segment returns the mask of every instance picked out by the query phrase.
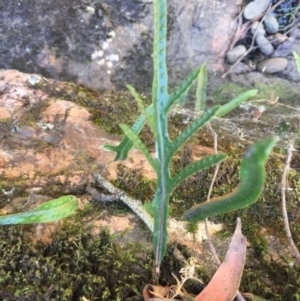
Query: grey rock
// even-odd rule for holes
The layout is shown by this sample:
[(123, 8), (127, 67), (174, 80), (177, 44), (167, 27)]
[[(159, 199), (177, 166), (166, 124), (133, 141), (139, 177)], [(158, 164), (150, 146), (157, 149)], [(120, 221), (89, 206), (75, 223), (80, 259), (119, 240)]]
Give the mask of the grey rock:
[(231, 70), (230, 74), (234, 73), (235, 74), (241, 74), (248, 73), (254, 70), (253, 69), (251, 66), (250, 66), (244, 63), (241, 62), (239, 63), (234, 66), (232, 66), (233, 68)]
[(267, 56), (269, 56), (274, 52), (274, 48), (267, 38), (261, 35), (258, 35), (255, 40), (257, 45), (258, 46), (261, 53)]
[(246, 51), (246, 47), (244, 45), (240, 45), (233, 48), (233, 49), (228, 51), (226, 55), (226, 57), (229, 63), (231, 64), (235, 63), (238, 59), (244, 55)]
[(262, 61), (257, 64), (256, 69), (261, 72), (270, 74), (277, 73), (282, 71), (287, 67), (288, 61), (287, 59), (283, 58), (271, 58)]
[(273, 14), (269, 13), (268, 13), (265, 18), (264, 21), (264, 25), (267, 32), (267, 33), (272, 34), (274, 34), (278, 32), (279, 28), (279, 24), (277, 20)]
[(246, 5), (246, 6), (244, 10), (244, 16), (247, 20), (251, 20), (257, 17), (267, 9), (270, 2), (269, 0), (255, 0)]
[(287, 79), (295, 82), (299, 82), (300, 80), (300, 74), (297, 68), (296, 62), (294, 58), (289, 58), (288, 61), (287, 67), (283, 70), (282, 75), (287, 78)]
[(257, 21), (255, 23), (254, 21), (252, 25), (251, 26), (251, 31), (252, 35), (255, 35), (255, 33), (257, 37), (259, 35), (263, 35), (263, 37), (266, 33), (266, 32), (262, 23)]
[(272, 57), (285, 57), (291, 54), (292, 50), (293, 42), (288, 39), (287, 40), (278, 46), (278, 47), (273, 54)]
[[(1, 38), (0, 47), (0, 68), (7, 69), (17, 69), (24, 72), (41, 74), (46, 77), (76, 82), (98, 90), (115, 90), (126, 89), (126, 84), (131, 84), (139, 91), (150, 92), (152, 80), (152, 60), (153, 22), (152, 1), (146, 0), (47, 0), (31, 1), (21, 0), (17, 3), (13, 0), (0, 1)], [(232, 38), (231, 31), (232, 21), (239, 11), (238, 0), (217, 1), (183, 0), (168, 0), (168, 54), (169, 80), (171, 88), (180, 83), (185, 77), (189, 73), (207, 61), (208, 70), (215, 72), (225, 70), (224, 59)]]
[(281, 44), (278, 47), (273, 54), (272, 57), (285, 57), (291, 54), (292, 50), (296, 37), (298, 33), (298, 29), (296, 26), (296, 28), (292, 30), (288, 39), (287, 39)]
[(287, 40), (288, 37), (287, 36), (279, 32), (274, 35), (268, 35), (267, 38), (274, 47), (277, 47), (278, 46)]

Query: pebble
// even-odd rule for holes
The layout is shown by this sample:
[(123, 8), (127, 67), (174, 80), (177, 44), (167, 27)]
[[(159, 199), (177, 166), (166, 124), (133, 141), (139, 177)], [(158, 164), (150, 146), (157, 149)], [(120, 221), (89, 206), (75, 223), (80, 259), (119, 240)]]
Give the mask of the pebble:
[(276, 33), (275, 35), (271, 35), (267, 36), (268, 39), (272, 45), (276, 47), (278, 46), (287, 40), (288, 37), (285, 35), (281, 33)]
[(244, 15), (245, 19), (250, 20), (251, 20), (257, 17), (261, 14), (268, 8), (270, 1), (271, 0), (255, 0), (251, 2), (245, 7), (243, 15)]
[(288, 60), (284, 58), (271, 58), (262, 61), (257, 64), (256, 69), (264, 73), (268, 73), (271, 74), (283, 71), (286, 67), (288, 63)]
[(226, 55), (228, 62), (231, 64), (235, 63), (241, 56), (243, 56), (246, 51), (246, 47), (242, 45), (240, 45), (233, 48), (233, 49), (228, 51)]
[(272, 34), (274, 34), (278, 32), (279, 28), (279, 24), (277, 20), (273, 14), (269, 13), (268, 13), (265, 18), (264, 21), (264, 25), (267, 32), (267, 33)]
[(269, 56), (274, 52), (274, 48), (267, 38), (261, 35), (258, 35), (255, 40), (257, 45), (258, 46), (261, 53), (267, 56)]
[(257, 21), (255, 22), (251, 25), (251, 31), (252, 35), (256, 34), (256, 36), (260, 35), (264, 35), (263, 36), (267, 33), (266, 32), (262, 23)]

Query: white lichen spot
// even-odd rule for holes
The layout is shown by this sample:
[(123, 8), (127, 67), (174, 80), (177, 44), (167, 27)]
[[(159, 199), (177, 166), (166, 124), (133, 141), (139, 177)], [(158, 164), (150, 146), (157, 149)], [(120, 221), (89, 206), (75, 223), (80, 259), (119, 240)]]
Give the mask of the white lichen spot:
[(106, 40), (104, 43), (103, 41), (102, 48), (103, 50), (107, 49), (109, 45), (109, 44)]
[(1, 190), (3, 194), (7, 196), (13, 194), (13, 193), (15, 189), (15, 188), (10, 189), (12, 190), (7, 190), (3, 189)]
[(109, 32), (108, 36), (111, 38), (114, 38), (115, 37), (115, 33), (116, 32), (113, 31)]
[(95, 12), (95, 8), (91, 6), (87, 6), (85, 9), (86, 12), (92, 14), (96, 13)]
[(41, 81), (42, 78), (40, 76), (33, 74), (27, 79), (27, 81), (28, 83), (33, 86), (37, 84)]
[(113, 67), (113, 63), (110, 61), (109, 61), (106, 63), (109, 68), (112, 68)]
[(50, 123), (37, 123), (38, 126), (44, 130), (52, 130), (55, 126), (54, 124)]
[(111, 54), (107, 56), (106, 55), (106, 59), (109, 61), (113, 61), (111, 62), (115, 61), (115, 62), (119, 61), (119, 55), (117, 54)]
[(102, 57), (104, 53), (102, 52), (104, 51), (101, 50), (93, 52), (91, 56), (92, 60), (93, 60), (99, 57)]
[(102, 65), (106, 62), (104, 61), (106, 60), (102, 59), (98, 61), (97, 64)]
[(109, 70), (107, 70), (107, 74), (111, 74), (111, 71)]

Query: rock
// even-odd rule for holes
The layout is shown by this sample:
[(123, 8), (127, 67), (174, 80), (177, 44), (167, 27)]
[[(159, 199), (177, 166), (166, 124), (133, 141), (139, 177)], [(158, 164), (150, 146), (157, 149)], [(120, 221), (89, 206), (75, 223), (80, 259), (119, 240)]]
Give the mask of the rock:
[(261, 53), (267, 56), (269, 56), (274, 52), (274, 48), (267, 38), (261, 35), (258, 35), (255, 40), (257, 45), (258, 46)]
[(300, 81), (300, 74), (297, 67), (296, 62), (294, 58), (289, 58), (288, 61), (287, 67), (283, 70), (282, 74), (288, 79), (291, 81), (298, 82)]
[(228, 51), (226, 55), (226, 57), (229, 63), (232, 64), (234, 63), (241, 57), (246, 53), (246, 47), (244, 45), (240, 45), (233, 48), (233, 49)]
[(230, 74), (234, 73), (235, 74), (242, 74), (251, 72), (253, 69), (252, 67), (244, 63), (241, 62), (239, 63), (234, 66), (231, 67), (233, 67), (230, 72)]
[(257, 37), (259, 35), (263, 35), (263, 37), (266, 33), (266, 32), (262, 23), (257, 21), (255, 22), (251, 25), (251, 31), (252, 35), (255, 35), (255, 33)]
[(275, 57), (285, 57), (291, 54), (293, 45), (295, 41), (296, 37), (298, 33), (298, 29), (299, 28), (295, 27), (290, 34), (289, 38), (285, 40), (282, 44), (280, 44), (273, 54), (272, 56)]
[[(113, 160), (115, 154), (104, 149), (104, 144), (116, 144), (120, 142), (120, 138), (115, 135), (108, 134), (99, 128), (91, 119), (91, 113), (85, 108), (73, 102), (62, 99), (56, 99), (53, 94), (64, 91), (66, 96), (71, 87), (70, 93), (75, 93), (76, 86), (54, 80), (41, 78), (39, 84), (35, 86), (27, 85), (31, 75), (12, 70), (0, 70), (0, 115), (0, 174), (11, 181), (18, 179), (26, 174), (27, 184), (33, 187), (42, 181), (44, 186), (56, 179), (64, 182), (73, 179), (80, 179), (76, 182), (89, 181), (86, 175), (90, 173), (92, 166), (100, 168), (105, 166)], [(140, 165), (143, 160), (143, 169), (148, 176), (153, 178), (154, 174), (152, 169), (136, 149), (128, 156), (132, 159), (124, 161), (125, 165), (129, 164), (131, 168), (141, 168), (133, 166), (133, 157)], [(3, 120), (8, 120), (11, 116), (18, 127), (16, 132), (13, 123), (3, 123), (7, 126), (4, 130), (1, 126)], [(117, 170), (109, 166), (107, 176), (112, 178), (117, 174)], [(94, 92), (93, 96), (97, 101), (98, 105), (103, 105), (104, 99), (100, 100), (101, 95)], [(45, 90), (54, 92), (51, 97)], [(91, 91), (87, 93), (79, 92), (88, 96)]]
[(257, 64), (256, 69), (264, 73), (268, 73), (270, 74), (277, 73), (282, 71), (287, 67), (288, 61), (287, 59), (283, 58), (271, 58), (262, 61)]
[(277, 33), (274, 35), (268, 35), (267, 38), (273, 46), (277, 47), (278, 46), (287, 40), (288, 38), (287, 36), (281, 33)]
[[(126, 84), (132, 84), (138, 91), (151, 92), (152, 74), (153, 17), (152, 8), (152, 1), (144, 0), (104, 0), (99, 1), (85, 0), (39, 0), (38, 3), (22, 1), (17, 5), (10, 0), (0, 6), (1, 33), (0, 52), (0, 69), (16, 69), (29, 73), (37, 73), (47, 77), (79, 83), (97, 90), (115, 90), (126, 89)], [(206, 62), (209, 70), (222, 70), (224, 66), (224, 59), (232, 38), (231, 33), (232, 21), (239, 11), (239, 0), (215, 1), (183, 0), (168, 0), (168, 52), (169, 82), (172, 87), (180, 83), (185, 76), (193, 70)]]
[(279, 24), (277, 20), (273, 14), (272, 13), (268, 13), (265, 18), (264, 21), (264, 25), (267, 32), (267, 33), (272, 34), (274, 34), (278, 32), (279, 28)]
[(278, 46), (278, 47), (273, 54), (272, 57), (285, 57), (292, 53), (293, 40), (292, 42), (290, 39), (287, 39), (287, 40)]
[(267, 9), (270, 2), (269, 0), (255, 0), (246, 5), (246, 6), (244, 10), (244, 15), (245, 19), (250, 20), (251, 20), (257, 17), (261, 14)]

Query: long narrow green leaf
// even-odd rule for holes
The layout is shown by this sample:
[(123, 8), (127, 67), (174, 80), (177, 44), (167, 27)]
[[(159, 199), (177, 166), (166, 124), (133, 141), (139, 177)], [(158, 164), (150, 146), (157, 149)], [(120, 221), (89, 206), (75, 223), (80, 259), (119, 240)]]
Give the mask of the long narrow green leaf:
[(197, 80), (196, 98), (195, 107), (195, 111), (204, 111), (206, 106), (206, 99), (207, 79), (207, 71), (206, 64), (203, 64), (200, 69), (200, 71)]
[[(119, 145), (115, 146), (106, 144), (104, 147), (109, 150), (113, 151), (117, 153), (115, 158), (114, 161), (121, 160), (125, 160), (128, 156), (129, 151), (130, 151), (133, 146), (133, 142), (127, 137), (125, 137)], [(143, 114), (141, 114), (136, 121), (132, 127), (132, 131), (137, 135), (138, 135), (144, 126), (146, 121), (146, 120)], [(151, 103), (146, 109), (146, 113), (149, 114), (153, 114), (153, 106)]]
[(22, 213), (14, 214), (10, 215), (0, 216), (0, 225), (22, 224), (43, 223), (53, 222), (64, 218), (74, 213), (78, 207), (78, 200), (75, 196), (67, 195), (50, 201), (45, 203), (30, 211)]
[(134, 97), (138, 105), (141, 112), (144, 116), (147, 122), (152, 130), (153, 133), (155, 133), (155, 129), (152, 110), (147, 109), (144, 104), (143, 101), (138, 93), (133, 86), (129, 85), (126, 86)]
[(161, 190), (157, 190), (156, 195), (153, 201), (154, 220), (153, 243), (155, 255), (155, 263), (156, 273), (159, 274), (160, 264), (162, 259), (166, 252), (168, 239), (167, 224), (169, 213), (169, 204), (170, 194), (166, 193)]
[(294, 57), (295, 59), (298, 72), (300, 75), (300, 56), (295, 52), (293, 52)]
[(246, 207), (256, 202), (261, 194), (263, 190), (265, 182), (266, 174), (265, 168), (266, 162), (272, 150), (278, 139), (277, 137), (272, 137), (258, 142), (249, 149), (243, 157), (240, 172), (240, 185), (233, 192), (223, 196), (211, 199), (211, 200), (192, 207), (183, 214), (183, 219), (196, 222), (204, 219), (207, 217), (211, 217), (226, 213)]
[(153, 0), (154, 18), (154, 32), (153, 55), (154, 79), (155, 94), (152, 95), (152, 99), (154, 104), (154, 112), (157, 106), (161, 108), (165, 108), (168, 104), (168, 77), (166, 61), (166, 57), (167, 41), (166, 37), (167, 31), (167, 6), (165, 0)]
[(258, 91), (259, 90), (249, 90), (239, 95), (226, 104), (221, 106), (218, 111), (215, 115), (217, 117), (222, 117), (230, 112), (238, 106), (250, 98), (256, 95)]
[(200, 69), (198, 69), (196, 70), (191, 72), (187, 77), (173, 92), (169, 97), (169, 101), (167, 109), (169, 110), (173, 104), (178, 103), (181, 105), (183, 105), (185, 101), (187, 94), (190, 88), (197, 78), (200, 71)]
[(168, 156), (173, 156), (182, 145), (196, 132), (208, 122), (215, 114), (219, 109), (221, 107), (217, 106), (214, 106), (216, 107), (211, 108), (206, 111), (200, 116), (183, 131), (176, 139), (171, 142), (169, 150)]
[(154, 171), (157, 173), (158, 169), (158, 164), (157, 160), (152, 157), (146, 147), (136, 134), (135, 134), (131, 128), (124, 124), (120, 124), (121, 129), (122, 129), (127, 137), (133, 142), (134, 146), (140, 150), (146, 158), (151, 165)]
[(172, 180), (171, 184), (170, 189), (173, 190), (183, 181), (195, 173), (213, 166), (220, 163), (221, 162), (228, 157), (224, 154), (214, 154), (216, 155), (211, 155), (204, 158), (198, 161), (192, 163), (187, 166), (178, 173)]
[[(154, 106), (154, 117), (156, 128), (155, 136), (156, 138), (156, 154), (159, 164), (157, 170), (157, 178), (158, 176), (156, 197), (159, 201), (159, 206), (153, 206), (155, 213), (153, 244), (155, 256), (155, 261), (156, 275), (159, 275), (161, 261), (166, 251), (167, 237), (167, 231), (166, 227), (167, 223), (169, 200), (170, 196), (167, 192), (167, 186), (169, 171), (169, 162), (166, 153), (169, 146), (168, 121), (169, 98), (168, 93), (168, 77), (166, 61), (167, 35), (167, 0), (153, 0), (154, 20), (154, 40), (153, 47), (154, 81), (153, 85), (156, 89), (156, 93), (152, 95), (152, 102)], [(154, 202), (155, 205), (158, 203)]]

